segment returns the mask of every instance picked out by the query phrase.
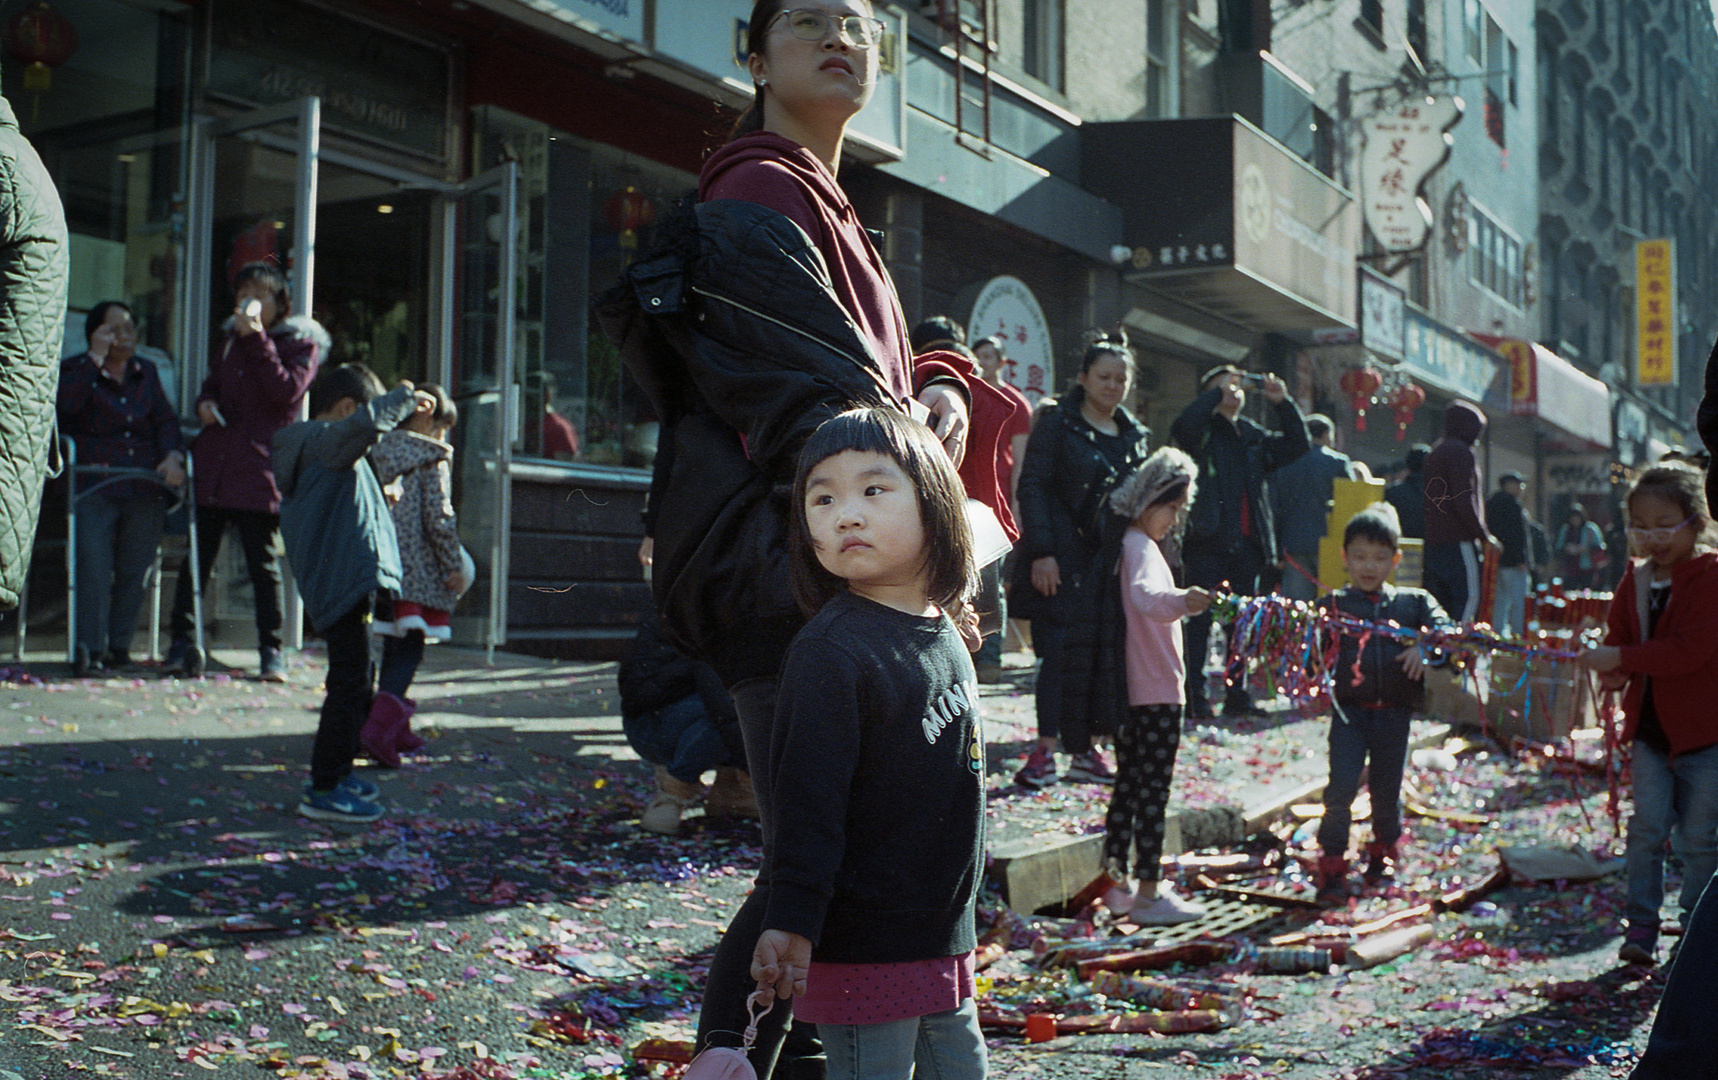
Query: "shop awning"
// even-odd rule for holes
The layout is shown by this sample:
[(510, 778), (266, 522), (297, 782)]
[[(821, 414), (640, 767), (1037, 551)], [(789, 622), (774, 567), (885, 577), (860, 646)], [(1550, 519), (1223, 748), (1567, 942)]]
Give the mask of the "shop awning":
[(1472, 332), (1472, 336), (1502, 354), (1511, 364), (1511, 413), (1538, 418), (1580, 441), (1582, 448), (1610, 448), (1612, 441), (1610, 388), (1537, 342)]

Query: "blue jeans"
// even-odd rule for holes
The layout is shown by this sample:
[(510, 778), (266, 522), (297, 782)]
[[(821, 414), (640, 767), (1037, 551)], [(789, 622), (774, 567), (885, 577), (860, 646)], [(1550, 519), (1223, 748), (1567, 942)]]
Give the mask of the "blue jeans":
[(980, 1030), (975, 1000), (969, 997), (957, 1009), (899, 1021), (861, 1025), (818, 1025), (828, 1062), (828, 1080), (985, 1080), (988, 1071), (986, 1046)]
[(1340, 857), (1346, 853), (1352, 821), (1352, 803), (1356, 797), (1363, 768), (1368, 768), (1368, 789), (1371, 803), (1374, 841), (1393, 846), (1401, 837), (1400, 791), (1405, 764), (1412, 709), (1397, 707), (1369, 708), (1341, 704), (1332, 719), (1329, 737), (1329, 778), (1324, 795), (1323, 816), (1317, 836), (1321, 854)]
[(623, 731), (629, 745), (644, 761), (665, 767), (670, 774), (687, 783), (697, 784), (705, 771), (730, 764), (728, 748), (700, 696), (696, 692), (658, 709), (640, 714), (623, 716)]
[(1639, 740), (1633, 743), (1631, 765), (1634, 808), (1628, 827), (1626, 846), (1627, 900), (1624, 914), (1631, 926), (1658, 926), (1663, 894), (1664, 844), (1670, 838), (1685, 867), (1679, 902), (1684, 915), (1691, 911), (1718, 864), (1718, 745), (1670, 759)]
[(146, 576), (157, 555), (165, 524), (165, 504), (159, 493), (151, 492), (124, 498), (112, 498), (102, 491), (79, 500), (77, 508), (77, 644), (96, 660), (109, 651), (129, 652), (142, 606)]
[(1500, 566), (1497, 571), (1494, 607), (1491, 617), (1492, 626), (1501, 634), (1520, 636), (1525, 630), (1525, 601), (1529, 580), (1529, 569), (1525, 565), (1512, 567)]

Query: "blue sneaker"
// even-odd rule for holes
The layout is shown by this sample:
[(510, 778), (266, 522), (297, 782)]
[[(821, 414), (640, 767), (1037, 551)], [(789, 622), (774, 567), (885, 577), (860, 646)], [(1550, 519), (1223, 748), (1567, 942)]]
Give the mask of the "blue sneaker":
[[(362, 778), (355, 774), (349, 773), (338, 782), (336, 790), (347, 792), (363, 800), (373, 802), (377, 801), (381, 793), (378, 785)], [(307, 794), (310, 790), (307, 785)]]
[(298, 807), (298, 813), (302, 816), (317, 820), (351, 823), (368, 823), (379, 819), (384, 813), (383, 807), (377, 803), (360, 797), (343, 787), (338, 786), (330, 791), (307, 789)]

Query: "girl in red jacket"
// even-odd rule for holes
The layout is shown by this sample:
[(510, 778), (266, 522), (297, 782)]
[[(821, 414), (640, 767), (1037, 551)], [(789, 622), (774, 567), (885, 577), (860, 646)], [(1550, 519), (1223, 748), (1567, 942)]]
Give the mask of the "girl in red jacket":
[(1703, 490), (1703, 473), (1685, 463), (1653, 465), (1642, 473), (1628, 495), (1629, 538), (1635, 558), (1615, 591), (1604, 645), (1583, 651), (1579, 662), (1600, 674), (1603, 688), (1624, 690), (1624, 740), (1630, 742), (1633, 803), (1626, 848), (1628, 926), (1618, 956), (1627, 963), (1653, 964), (1663, 892), (1663, 854), (1666, 838), (1673, 838), (1685, 868), (1679, 902), (1685, 918), (1718, 866), (1718, 713), (1711, 708), (1718, 686), (1718, 560), (1705, 536), (1712, 525)]

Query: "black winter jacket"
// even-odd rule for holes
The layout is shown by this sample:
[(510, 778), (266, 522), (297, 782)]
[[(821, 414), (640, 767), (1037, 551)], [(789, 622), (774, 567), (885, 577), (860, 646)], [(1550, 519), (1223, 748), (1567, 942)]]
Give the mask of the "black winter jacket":
[(1253, 534), (1266, 560), (1276, 560), (1278, 549), (1266, 475), (1302, 457), (1311, 446), (1304, 419), (1293, 399), (1287, 396), (1275, 408), (1278, 431), (1270, 431), (1245, 416), (1232, 421), (1214, 412), (1224, 392), (1220, 386), (1199, 393), (1174, 421), (1171, 431), (1174, 442), (1194, 459), (1199, 468), (1198, 495), (1192, 507), (1186, 533), (1187, 547), (1216, 544), (1226, 553), (1241, 546), (1241, 496), (1248, 498)]
[(653, 492), (655, 532), (652, 588), (665, 627), (682, 650), (709, 662), (729, 687), (750, 678), (774, 676), (803, 618), (791, 597), (786, 562), (787, 515), (796, 454), (820, 423), (849, 408), (891, 406), (875, 356), (832, 290), (821, 254), (799, 226), (777, 211), (745, 201), (719, 200), (679, 208), (660, 228), (660, 246), (628, 268), (620, 285), (598, 300), (597, 317), (657, 411), (672, 459), (664, 482)]
[(1051, 613), (1052, 603), (1029, 584), (1032, 561), (1047, 556), (1056, 557), (1063, 584), (1052, 604), (1061, 618), (1098, 551), (1103, 517), (1108, 515), (1104, 502), (1114, 487), (1135, 471), (1148, 455), (1150, 432), (1121, 407), (1114, 414), (1120, 437), (1131, 442), (1122, 467), (1113, 467), (1098, 445), (1099, 434), (1081, 415), (1085, 390), (1077, 385), (1042, 411), (1028, 440), (1017, 488), (1021, 533), (1009, 595), (1010, 610), (1018, 618), (1042, 618)]
[[(1424, 682), (1408, 678), (1397, 658), (1408, 644), (1397, 638), (1375, 633), (1368, 635), (1353, 631), (1339, 633), (1338, 661), (1333, 674), (1333, 695), (1339, 705), (1371, 706), (1379, 704), (1418, 709), (1426, 699)], [(1431, 594), (1419, 588), (1399, 588), (1386, 582), (1377, 594), (1368, 594), (1350, 584), (1320, 599), (1319, 606), (1371, 622), (1394, 623), (1406, 629), (1423, 630), (1450, 625), (1450, 619)], [(1429, 663), (1443, 663), (1441, 654), (1427, 657)], [(1357, 657), (1360, 682), (1355, 683)]]
[(1063, 609), (1065, 628), (1061, 649), (1062, 717), (1074, 719), (1063, 724), (1064, 742), (1071, 732), (1075, 744), (1067, 747), (1071, 753), (1084, 752), (1089, 735), (1113, 735), (1130, 710), (1126, 666), (1127, 629), (1120, 575), (1122, 541), (1131, 522), (1106, 509), (1100, 514), (1098, 547)]

